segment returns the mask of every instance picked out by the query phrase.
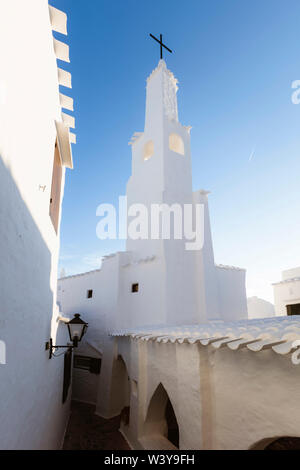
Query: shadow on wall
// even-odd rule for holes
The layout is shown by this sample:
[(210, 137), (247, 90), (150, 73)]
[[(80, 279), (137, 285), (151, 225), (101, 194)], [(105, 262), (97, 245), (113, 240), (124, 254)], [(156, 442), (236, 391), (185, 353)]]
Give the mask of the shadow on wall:
[(121, 414), (121, 419), (124, 424), (129, 425), (130, 415), (130, 381), (128, 371), (125, 363), (122, 357), (119, 354), (117, 358), (114, 362), (112, 374), (111, 393), (111, 407), (115, 416)]
[[(17, 187), (9, 170), (5, 165), (0, 154), (0, 257), (1, 261), (0, 280), (0, 339), (6, 343), (6, 365), (0, 366), (0, 397), (0, 449), (26, 449), (57, 448), (63, 432), (59, 427), (64, 419), (58, 417), (58, 409), (61, 414), (62, 382), (55, 388), (58, 370), (63, 375), (63, 369), (60, 358), (53, 364), (48, 359), (48, 355), (45, 351), (45, 341), (49, 339), (53, 309), (53, 293), (50, 287), (51, 265), (51, 254)], [(27, 171), (35, 171), (32, 167)], [(39, 193), (37, 188), (37, 198)]]

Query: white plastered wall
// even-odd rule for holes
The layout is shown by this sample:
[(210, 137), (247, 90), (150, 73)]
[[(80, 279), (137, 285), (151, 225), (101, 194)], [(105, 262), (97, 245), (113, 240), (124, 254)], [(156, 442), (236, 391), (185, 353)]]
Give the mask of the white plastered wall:
[(274, 353), (271, 349), (255, 353), (245, 349), (235, 352), (226, 348), (216, 352), (210, 356), (210, 364), (212, 379), (213, 401), (211, 413), (214, 417), (213, 424), (214, 433), (211, 444), (213, 449), (248, 449), (263, 439), (287, 436), (300, 437), (300, 416), (298, 403), (299, 399), (299, 379), (298, 366), (292, 364), (290, 355), (282, 356)]
[(221, 318), (225, 321), (236, 321), (248, 318), (248, 312), (245, 282), (246, 271), (242, 269), (216, 266), (216, 272), (218, 281)]
[[(49, 209), (55, 140), (56, 136), (55, 120), (60, 120), (60, 110), (56, 58), (54, 53), (52, 33), (47, 0), (30, 0), (25, 2), (20, 0), (0, 0), (0, 177), (0, 246), (1, 260), (0, 283), (0, 339), (6, 342), (6, 365), (0, 365), (0, 449), (56, 449), (61, 446), (69, 414), (69, 402), (62, 406), (63, 372), (63, 357), (48, 360), (49, 352), (45, 351), (45, 343), (52, 336), (53, 340), (65, 344), (68, 338), (65, 325), (57, 320), (56, 295), (57, 264), (59, 241), (49, 216)], [(63, 169), (62, 192), (64, 184), (64, 173)]]
[[(234, 352), (226, 348), (217, 350), (211, 347), (185, 344), (168, 344), (131, 340), (127, 338), (115, 338), (115, 358), (120, 354), (125, 361), (130, 380), (137, 381), (137, 394), (131, 393), (129, 426), (122, 426), (122, 431), (128, 441), (134, 449), (171, 449), (172, 447), (163, 435), (150, 433), (145, 424), (149, 404), (158, 385), (162, 383), (171, 401), (176, 415), (179, 428), (181, 450), (194, 449), (247, 450), (261, 440), (285, 436), (300, 437), (300, 414), (297, 410), (299, 381), (297, 366), (293, 365), (289, 356), (281, 356), (270, 349), (257, 353), (244, 349)], [(121, 382), (113, 384), (121, 390)]]

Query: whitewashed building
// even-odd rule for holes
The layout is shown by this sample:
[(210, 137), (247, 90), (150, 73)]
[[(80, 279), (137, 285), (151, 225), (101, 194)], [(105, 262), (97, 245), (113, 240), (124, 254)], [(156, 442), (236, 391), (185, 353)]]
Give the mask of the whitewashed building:
[(274, 292), (275, 311), (277, 316), (286, 315), (300, 315), (300, 267), (291, 269), (282, 272), (282, 280), (278, 282), (273, 284)]
[(215, 264), (211, 234), (208, 205), (208, 192), (203, 190), (192, 192), (192, 179), (190, 149), (190, 127), (184, 126), (178, 121), (177, 100), (177, 80), (167, 68), (165, 63), (162, 59), (147, 81), (146, 118), (144, 132), (135, 133), (131, 142), (132, 148), (132, 174), (127, 186), (128, 207), (134, 204), (142, 204), (151, 211), (151, 205), (177, 204), (182, 207), (186, 204), (201, 204), (204, 208), (203, 228), (204, 234), (204, 244), (202, 249), (193, 251), (186, 250), (186, 238), (165, 240), (161, 239), (127, 239), (127, 250), (105, 257), (101, 270), (60, 280), (59, 300), (62, 310), (67, 313), (76, 305), (84, 307), (89, 290), (93, 290), (94, 297), (88, 298), (88, 310), (98, 310), (97, 316), (106, 315), (106, 325), (108, 329), (143, 326), (157, 324), (165, 325), (169, 324), (198, 323), (214, 320), (235, 320), (247, 318), (247, 308), (244, 269)]
[[(122, 414), (121, 431), (133, 449), (238, 449), (263, 448), (281, 436), (300, 437), (299, 384), (298, 366), (290, 360), (296, 349), (294, 341), (300, 339), (300, 323), (297, 316), (248, 320), (244, 269), (215, 265), (209, 219), (207, 191), (192, 192), (190, 152), (190, 128), (179, 124), (177, 105), (177, 82), (162, 59), (147, 81), (146, 118), (144, 131), (135, 133), (132, 142), (132, 175), (127, 186), (128, 204), (141, 203), (149, 208), (152, 203), (204, 204), (204, 245), (200, 251), (187, 251), (183, 240), (127, 240), (127, 251), (108, 256), (103, 261), (101, 269), (88, 273), (64, 278), (59, 281), (58, 296), (62, 311), (69, 315), (75, 310), (81, 313), (90, 325), (86, 340), (80, 349), (74, 386), (74, 398), (96, 404), (96, 413), (106, 419)], [(92, 373), (92, 359), (102, 360), (100, 377)]]
[(274, 305), (270, 302), (260, 298), (256, 296), (254, 296), (247, 299), (248, 317), (249, 319), (274, 317), (275, 315), (275, 309)]
[[(0, 281), (0, 449), (57, 449), (61, 447), (69, 414), (69, 398), (63, 405), (64, 356), (49, 360), (49, 351), (45, 351), (45, 343), (52, 337), (55, 343), (68, 344), (67, 327), (61, 322), (56, 300), (60, 221), (66, 168), (72, 168), (72, 156), (70, 142), (76, 138), (68, 132), (74, 123), (71, 115), (62, 112), (62, 108), (73, 110), (73, 99), (59, 92), (59, 85), (71, 87), (71, 74), (57, 67), (57, 58), (69, 62), (69, 47), (62, 41), (67, 32), (67, 19), (64, 13), (48, 5), (48, 0), (0, 0), (0, 238), (0, 256), (1, 260)], [(57, 32), (61, 39), (53, 38), (53, 31)]]

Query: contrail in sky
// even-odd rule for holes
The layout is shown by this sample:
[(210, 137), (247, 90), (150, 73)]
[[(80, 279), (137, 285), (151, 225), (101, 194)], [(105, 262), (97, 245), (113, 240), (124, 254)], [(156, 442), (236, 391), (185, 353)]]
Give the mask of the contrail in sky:
[(254, 147), (251, 153), (249, 158), (249, 162), (252, 160), (255, 153), (255, 147)]

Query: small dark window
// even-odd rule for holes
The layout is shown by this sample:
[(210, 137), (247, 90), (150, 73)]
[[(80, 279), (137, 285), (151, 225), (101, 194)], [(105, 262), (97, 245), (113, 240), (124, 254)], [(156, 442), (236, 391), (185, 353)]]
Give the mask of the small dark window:
[(93, 298), (93, 290), (88, 290), (87, 293), (87, 298), (89, 299)]
[(133, 284), (132, 285), (132, 293), (136, 293), (139, 292), (139, 284), (137, 283)]
[(286, 307), (287, 311), (287, 315), (290, 316), (296, 315), (300, 315), (300, 305), (299, 303), (297, 304), (287, 305)]
[(101, 366), (101, 359), (83, 356), (79, 356), (78, 355), (74, 356), (74, 368), (79, 369), (87, 370), (92, 373), (96, 374), (100, 374)]

